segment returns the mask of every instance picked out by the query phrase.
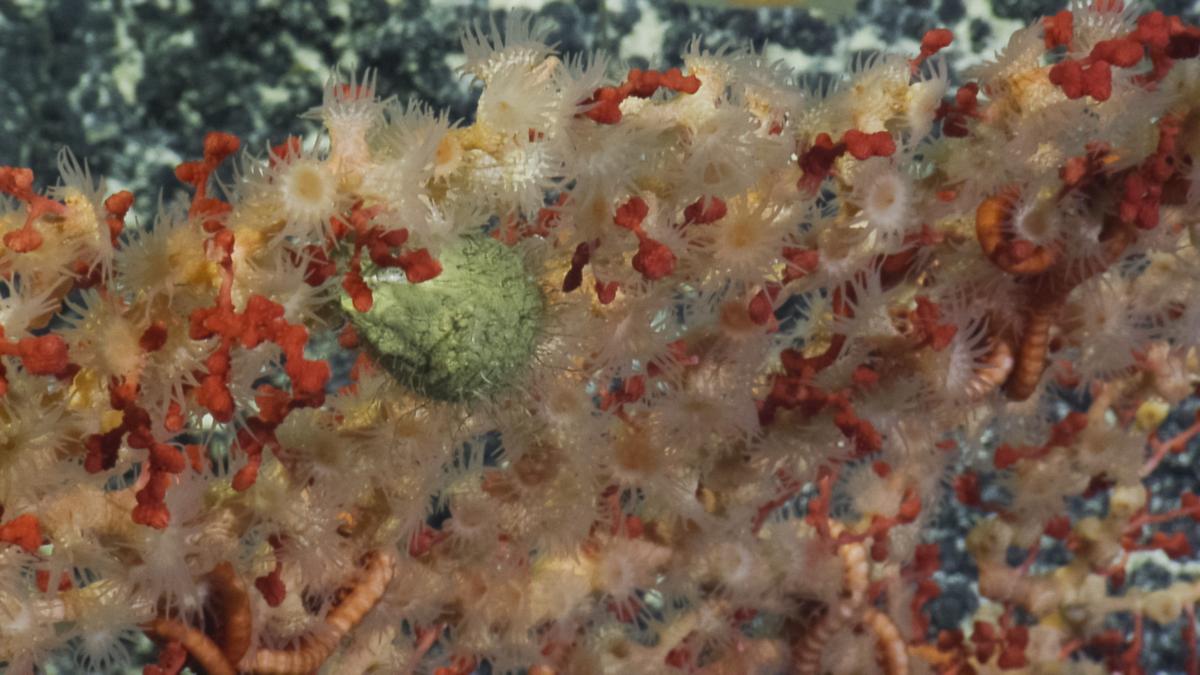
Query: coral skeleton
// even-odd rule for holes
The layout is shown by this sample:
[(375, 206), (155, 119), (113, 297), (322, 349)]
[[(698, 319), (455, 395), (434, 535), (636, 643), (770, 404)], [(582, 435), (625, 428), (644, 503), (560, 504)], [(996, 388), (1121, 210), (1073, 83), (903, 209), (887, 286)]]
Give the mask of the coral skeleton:
[[(160, 202), (153, 223), (132, 222), (133, 194), (108, 188), (65, 152), (59, 184), (41, 192), (30, 169), (0, 168), (0, 668), (26, 675), (65, 650), (84, 668), (115, 670), (131, 663), (130, 643), (143, 631), (160, 646), (149, 675), (248, 673), (834, 673), (1143, 672), (1148, 630), (1176, 631), (1186, 672), (1200, 672), (1195, 619), (1200, 584), (1182, 575), (1155, 591), (1125, 581), (1143, 556), (1194, 561), (1200, 494), (1154, 494), (1154, 473), (1192, 448), (1200, 423), (1187, 420), (1200, 378), (1200, 27), (1117, 1), (1081, 1), (1014, 34), (1006, 48), (954, 86), (941, 53), (956, 38), (945, 28), (928, 31), (918, 52), (861, 58), (836, 85), (819, 92), (755, 49), (688, 45), (681, 68), (619, 70), (604, 54), (562, 55), (545, 42), (549, 28), (519, 14), (464, 32), (465, 72), (482, 90), (470, 124), (382, 95), (377, 74), (333, 75), (312, 118), (324, 126), (314, 143), (288, 137), (259, 155), (217, 130), (174, 172), (189, 196)], [(976, 602), (956, 626), (935, 622), (942, 561), (953, 554), (977, 569)], [(971, 518), (962, 552), (930, 536), (936, 516), (952, 507)]]

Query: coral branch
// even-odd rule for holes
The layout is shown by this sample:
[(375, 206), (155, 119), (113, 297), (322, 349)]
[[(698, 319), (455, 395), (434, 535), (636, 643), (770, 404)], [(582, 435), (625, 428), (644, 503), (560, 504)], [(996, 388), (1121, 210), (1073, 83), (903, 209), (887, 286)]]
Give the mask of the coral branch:
[[(840, 599), (831, 606), (826, 608), (815, 624), (807, 629), (793, 644), (792, 671), (795, 675), (818, 675), (824, 650), (830, 639), (839, 632), (855, 624), (861, 616), (869, 584), (870, 565), (867, 548), (860, 541), (849, 541), (838, 545), (836, 550), (843, 569), (843, 587)], [(829, 530), (835, 541), (843, 534), (843, 527), (830, 520)]]
[(377, 551), (368, 554), (361, 577), (341, 603), (329, 612), (324, 621), (329, 630), (314, 631), (299, 648), (288, 650), (259, 649), (249, 657), (249, 661), (242, 664), (243, 669), (262, 674), (276, 674), (307, 673), (318, 669), (332, 653), (341, 639), (351, 631), (379, 601), (394, 575), (395, 555), (387, 551)]
[(252, 621), (249, 596), (245, 585), (229, 562), (222, 562), (209, 575), (212, 586), (213, 598), (222, 617), (219, 627), (222, 652), (228, 662), (234, 664), (239, 663), (251, 645), (252, 635)]
[(146, 628), (147, 632), (163, 640), (179, 643), (201, 666), (208, 675), (235, 675), (236, 670), (226, 659), (221, 649), (207, 636), (197, 629), (187, 626), (178, 620), (166, 618), (159, 618), (152, 621)]

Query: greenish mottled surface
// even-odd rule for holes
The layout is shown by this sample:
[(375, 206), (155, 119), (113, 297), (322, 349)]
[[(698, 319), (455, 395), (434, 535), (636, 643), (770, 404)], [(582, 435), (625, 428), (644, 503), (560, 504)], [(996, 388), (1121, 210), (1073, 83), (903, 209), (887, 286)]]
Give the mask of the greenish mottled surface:
[(437, 256), (444, 269), (438, 277), (418, 284), (407, 283), (399, 269), (374, 270), (364, 275), (375, 296), (372, 308), (367, 313), (357, 313), (347, 295), (341, 302), (364, 343), (368, 344), (381, 365), (405, 386), (425, 396), (442, 401), (461, 401), (488, 394), (509, 384), (531, 358), (543, 316), (544, 301), (536, 281), (529, 276), (518, 253), (490, 238), (473, 237)]

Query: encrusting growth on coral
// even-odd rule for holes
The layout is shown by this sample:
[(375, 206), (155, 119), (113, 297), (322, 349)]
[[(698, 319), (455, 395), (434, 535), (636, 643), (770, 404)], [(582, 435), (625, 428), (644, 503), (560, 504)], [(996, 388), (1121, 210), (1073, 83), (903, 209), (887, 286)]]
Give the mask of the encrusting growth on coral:
[[(953, 85), (941, 50), (954, 48), (950, 30), (929, 30), (916, 53), (861, 57), (837, 84), (819, 92), (754, 49), (688, 45), (680, 69), (615, 71), (604, 54), (561, 55), (545, 43), (549, 29), (521, 14), (465, 32), (463, 73), (482, 89), (474, 121), (459, 125), (419, 103), (380, 97), (375, 74), (332, 76), (312, 117), (325, 128), (311, 143), (288, 137), (258, 153), (217, 130), (175, 172), (191, 196), (162, 202), (152, 224), (129, 222), (134, 195), (108, 189), (66, 151), (58, 184), (42, 192), (28, 169), (0, 166), (0, 669), (23, 675), (68, 651), (84, 670), (120, 669), (143, 631), (161, 646), (146, 675), (343, 672), (518, 673), (813, 673), (1144, 672), (1162, 631), (1179, 634), (1179, 668), (1200, 673), (1194, 613), (1200, 586), (1180, 576), (1156, 591), (1126, 581), (1142, 561), (1195, 559), (1186, 524), (1200, 520), (1200, 495), (1165, 489), (1156, 477), (1194, 449), (1198, 426), (1181, 420), (1200, 385), (1200, 27), (1114, 0), (1080, 1), (1012, 35), (1006, 48)], [(970, 523), (963, 553), (933, 533), (950, 505)], [(951, 590), (942, 566), (979, 570), (977, 588)]]

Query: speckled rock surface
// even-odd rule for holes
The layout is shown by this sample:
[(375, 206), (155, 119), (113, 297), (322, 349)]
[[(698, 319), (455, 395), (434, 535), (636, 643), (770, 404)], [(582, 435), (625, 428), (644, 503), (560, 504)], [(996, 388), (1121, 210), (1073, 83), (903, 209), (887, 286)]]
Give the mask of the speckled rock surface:
[[(0, 163), (33, 167), (42, 185), (55, 180), (56, 154), (65, 145), (116, 186), (133, 189), (140, 197), (134, 211), (145, 220), (159, 190), (176, 191), (172, 166), (196, 153), (205, 130), (220, 129), (240, 135), (249, 149), (260, 152), (289, 134), (314, 133), (315, 127), (297, 116), (320, 101), (322, 84), (333, 67), (378, 69), (382, 94), (421, 98), (464, 118), (472, 106), (474, 91), (455, 73), (461, 29), (515, 3), (556, 24), (552, 37), (566, 53), (602, 47), (635, 65), (678, 61), (678, 54), (693, 36), (701, 35), (706, 45), (752, 42), (815, 77), (840, 72), (857, 52), (883, 48), (913, 50), (924, 30), (946, 24), (961, 38), (947, 52), (956, 62), (971, 63), (998, 46), (997, 38), (1059, 3), (1052, 0), (912, 0), (858, 0), (855, 14), (832, 24), (804, 9), (726, 10), (683, 3), (617, 0), (490, 2), (486, 0), (408, 0), (297, 2), (278, 0), (136, 0), (116, 3), (75, 0), (12, 0), (0, 4)], [(1200, 14), (1192, 0), (1169, 0), (1162, 8)]]

